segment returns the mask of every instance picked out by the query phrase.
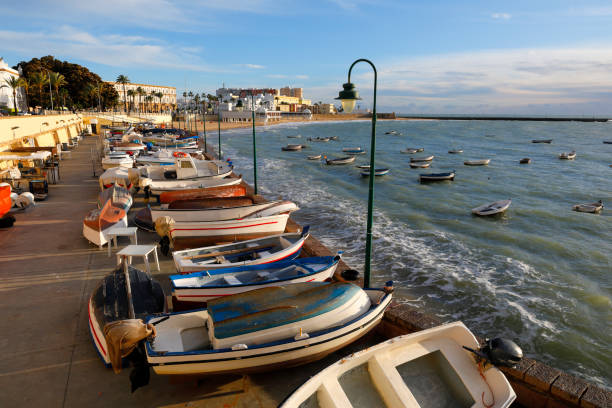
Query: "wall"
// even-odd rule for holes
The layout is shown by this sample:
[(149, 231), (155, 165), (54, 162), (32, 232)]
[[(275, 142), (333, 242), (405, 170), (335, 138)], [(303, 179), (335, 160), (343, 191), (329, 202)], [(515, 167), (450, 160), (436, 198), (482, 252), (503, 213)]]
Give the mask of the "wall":
[(63, 143), (68, 142), (69, 137), (75, 137), (83, 130), (83, 121), (78, 115), (72, 114), (66, 114), (64, 115), (46, 115), (24, 116), (13, 116), (0, 118), (0, 151), (11, 150), (12, 147), (23, 147), (54, 146), (58, 143)]

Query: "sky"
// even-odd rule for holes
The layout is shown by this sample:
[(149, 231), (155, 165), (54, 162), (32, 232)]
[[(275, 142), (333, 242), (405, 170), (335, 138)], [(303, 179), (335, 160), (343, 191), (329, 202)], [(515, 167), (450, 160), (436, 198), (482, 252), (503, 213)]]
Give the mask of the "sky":
[[(82, 65), (111, 82), (122, 73), (135, 83), (175, 86), (179, 95), (184, 91), (213, 93), (224, 84), (228, 87), (303, 87), (304, 97), (316, 102), (333, 103), (347, 77), (349, 67), (357, 58), (367, 58), (375, 64), (377, 71), (377, 111), (420, 114), (612, 115), (612, 1), (520, 0), (511, 1), (389, 0), (111, 0), (101, 1), (65, 0), (21, 0), (0, 2), (0, 55), (10, 65), (47, 55)], [(361, 108), (371, 108), (374, 85), (373, 69), (361, 62), (355, 66), (351, 78), (362, 97)]]

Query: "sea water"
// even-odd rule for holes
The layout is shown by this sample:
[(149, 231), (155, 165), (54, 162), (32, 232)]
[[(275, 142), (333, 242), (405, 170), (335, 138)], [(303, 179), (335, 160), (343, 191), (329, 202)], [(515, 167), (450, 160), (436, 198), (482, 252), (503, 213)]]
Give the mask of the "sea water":
[[(377, 121), (376, 167), (391, 167), (389, 175), (375, 178), (375, 202), (373, 236), (372, 285), (381, 285), (389, 279), (396, 283), (395, 299), (424, 309), (446, 321), (461, 320), (479, 336), (505, 336), (521, 345), (526, 355), (608, 387), (612, 386), (612, 277), (612, 145), (601, 143), (612, 138), (612, 123), (481, 121), (423, 121)], [(284, 124), (256, 128), (258, 192), (270, 199), (284, 198), (295, 201), (301, 209), (291, 216), (302, 225), (310, 225), (312, 234), (333, 250), (344, 250), (343, 259), (353, 268), (363, 271), (367, 206), (368, 181), (355, 166), (369, 163), (371, 121)], [(249, 183), (253, 183), (252, 129), (221, 131), (223, 156), (232, 160), (236, 173), (241, 173)], [(321, 161), (308, 161), (307, 156), (321, 153), (329, 158), (343, 156), (342, 148), (360, 146), (368, 152), (351, 165), (327, 166)], [(504, 215), (492, 218), (473, 217), (471, 208), (501, 199), (512, 199), (512, 204)], [(419, 173), (456, 171), (455, 181), (419, 184)], [(600, 200), (607, 206), (600, 215), (572, 212), (572, 205)], [(435, 155), (430, 169), (410, 169), (409, 158), (420, 155)], [(489, 166), (464, 166), (464, 159), (491, 159)], [(305, 150), (294, 152), (280, 151), (285, 144), (308, 144)], [(576, 160), (559, 160), (559, 153), (576, 150)], [(402, 149), (424, 147), (424, 152), (413, 155), (401, 154)], [(315, 142), (307, 138), (337, 136), (339, 141)], [(217, 132), (207, 134), (209, 144), (217, 148)], [(532, 144), (531, 139), (553, 139), (552, 144)], [(531, 164), (518, 164), (524, 156), (532, 159)], [(464, 149), (463, 154), (448, 154), (450, 149)], [(396, 130), (402, 135), (385, 135), (388, 130)]]

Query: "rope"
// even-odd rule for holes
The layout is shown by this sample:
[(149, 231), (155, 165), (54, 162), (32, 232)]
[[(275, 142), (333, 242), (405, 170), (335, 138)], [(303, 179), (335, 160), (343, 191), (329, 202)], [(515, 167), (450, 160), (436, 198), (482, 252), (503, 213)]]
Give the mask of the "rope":
[(491, 388), (484, 375), (484, 366), (482, 362), (478, 362), (478, 370), (481, 377), (487, 386), (491, 394), (492, 398), (492, 402), (489, 404), (486, 403), (484, 399), (485, 392), (483, 390), (481, 397), (482, 403), (485, 408), (491, 408), (495, 405), (495, 401), (493, 392)]

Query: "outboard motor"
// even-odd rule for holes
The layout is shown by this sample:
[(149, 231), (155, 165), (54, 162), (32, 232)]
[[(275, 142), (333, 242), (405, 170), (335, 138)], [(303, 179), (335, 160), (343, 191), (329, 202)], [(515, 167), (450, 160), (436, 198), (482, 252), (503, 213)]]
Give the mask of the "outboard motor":
[(523, 353), (520, 347), (514, 342), (510, 340), (502, 338), (494, 338), (493, 340), (485, 339), (485, 342), (478, 351), (465, 346), (463, 348), (475, 354), (480, 360), (484, 360), (484, 364), (489, 363), (497, 367), (513, 367), (520, 362), (523, 356)]

